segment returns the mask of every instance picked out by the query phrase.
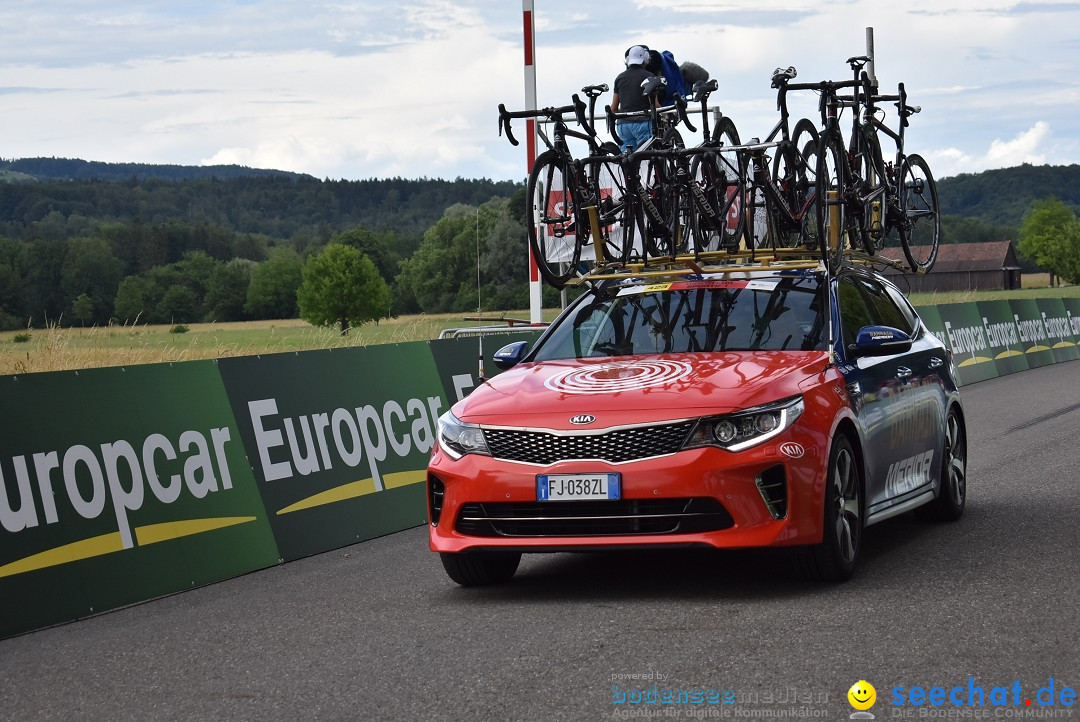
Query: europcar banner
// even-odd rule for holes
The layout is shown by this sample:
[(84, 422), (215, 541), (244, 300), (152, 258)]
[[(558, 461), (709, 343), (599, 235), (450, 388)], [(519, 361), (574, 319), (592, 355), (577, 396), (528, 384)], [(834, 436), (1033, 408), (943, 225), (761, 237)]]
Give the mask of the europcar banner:
[(1080, 298), (1065, 298), (1061, 299), (1074, 339), (1080, 349)]
[(1027, 370), (1029, 366), (1023, 345), (1020, 340), (1020, 335), (1009, 302), (1004, 300), (996, 301), (980, 301), (975, 304), (980, 316), (989, 348), (989, 352), (992, 357), (999, 376)]
[(220, 369), (282, 558), (291, 560), (426, 523), (425, 483), (427, 462), (435, 440), (437, 418), (448, 408), (440, 377), (426, 343), (401, 344), (220, 359)]
[(1080, 350), (1077, 346), (1077, 337), (1073, 329), (1069, 314), (1062, 300), (1057, 298), (1035, 299), (1047, 337), (1047, 341), (1053, 351), (1055, 359), (1058, 362), (1080, 359)]
[(475, 337), (434, 340), (428, 343), (450, 406), (466, 396), (480, 384), (480, 353), (482, 348), (484, 358), (483, 371), (484, 378), (491, 378), (501, 371), (493, 363), (493, 356), (502, 347), (518, 341), (525, 341), (531, 344), (538, 339), (543, 329), (510, 334), (502, 334), (490, 336), (481, 340)]
[(1027, 299), (1019, 300), (1014, 299), (1009, 302), (1018, 331), (1020, 342), (1024, 350), (1029, 366), (1033, 368), (1056, 363), (1058, 359), (1052, 347), (1055, 342), (1048, 333), (1042, 317), (1038, 303), (1034, 300)]
[(0, 416), (0, 600), (0, 637), (10, 635), (238, 575), (278, 563), (279, 557), (215, 361), (191, 362), (0, 377), (4, 411)]
[(978, 310), (973, 303), (938, 305), (937, 310), (943, 325), (942, 338), (952, 351), (960, 383), (968, 384), (996, 377), (998, 373), (994, 361), (991, 348)]

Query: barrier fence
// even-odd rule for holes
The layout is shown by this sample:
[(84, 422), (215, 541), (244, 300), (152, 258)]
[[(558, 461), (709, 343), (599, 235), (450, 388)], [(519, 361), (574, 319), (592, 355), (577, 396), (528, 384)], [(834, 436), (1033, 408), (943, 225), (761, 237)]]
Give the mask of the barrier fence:
[[(0, 377), (5, 410), (0, 421), (0, 638), (221, 580), (425, 523), (425, 470), (440, 415), (478, 384), (477, 338), (464, 338), (345, 349), (301, 352), (167, 364)], [(1080, 356), (1080, 299), (1041, 299), (954, 304), (919, 308), (926, 324), (951, 347), (962, 385)], [(497, 373), (490, 356), (506, 342), (536, 339), (536, 330), (485, 340), (486, 373)]]

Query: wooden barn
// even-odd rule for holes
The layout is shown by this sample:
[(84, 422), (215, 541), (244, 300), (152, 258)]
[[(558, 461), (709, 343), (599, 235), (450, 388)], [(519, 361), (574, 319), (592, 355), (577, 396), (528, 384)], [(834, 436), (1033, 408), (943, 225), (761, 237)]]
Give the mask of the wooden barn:
[[(901, 273), (891, 268), (886, 269), (882, 272), (906, 292), (956, 291), (981, 290), (1004, 290), (1019, 289), (1021, 285), (1020, 266), (1011, 241), (947, 244), (940, 244), (936, 262), (928, 274)], [(906, 264), (902, 249), (897, 247), (883, 250), (882, 255)]]

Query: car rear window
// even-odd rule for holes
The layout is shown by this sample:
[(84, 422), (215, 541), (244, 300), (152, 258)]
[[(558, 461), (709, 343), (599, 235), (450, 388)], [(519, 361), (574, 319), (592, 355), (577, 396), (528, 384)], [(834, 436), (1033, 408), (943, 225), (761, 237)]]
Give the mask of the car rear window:
[(823, 333), (824, 322), (817, 278), (813, 276), (773, 277), (748, 280), (723, 280), (687, 281), (621, 288), (592, 296), (563, 318), (534, 355), (534, 360), (619, 356), (664, 353), (768, 350), (773, 351), (824, 350)]

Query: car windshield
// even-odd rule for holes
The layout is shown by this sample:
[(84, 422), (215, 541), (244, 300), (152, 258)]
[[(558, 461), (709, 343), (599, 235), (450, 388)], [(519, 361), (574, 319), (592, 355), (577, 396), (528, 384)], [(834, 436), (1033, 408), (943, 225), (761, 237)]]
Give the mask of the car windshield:
[(734, 280), (713, 278), (617, 288), (596, 294), (565, 317), (536, 352), (533, 360), (597, 357), (686, 352), (822, 350), (825, 345), (822, 336), (824, 323), (817, 276), (811, 274)]

